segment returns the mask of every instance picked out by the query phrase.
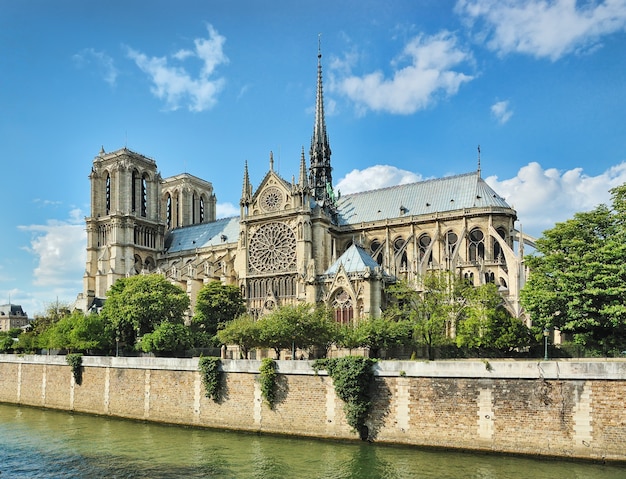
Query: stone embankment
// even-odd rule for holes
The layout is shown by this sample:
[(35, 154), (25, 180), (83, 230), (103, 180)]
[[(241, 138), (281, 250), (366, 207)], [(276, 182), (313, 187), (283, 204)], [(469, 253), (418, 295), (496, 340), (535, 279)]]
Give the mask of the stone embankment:
[[(626, 360), (540, 361), (495, 360), (487, 361), (381, 361), (376, 364), (373, 407), (367, 424), (370, 439), (377, 442), (507, 453), (575, 458), (602, 461), (626, 461)], [(83, 357), (82, 382), (77, 384), (64, 356), (32, 356), (0, 355), (0, 402), (186, 425), (336, 439), (359, 439), (346, 422), (341, 399), (337, 397), (330, 378), (322, 371), (317, 375), (308, 361), (278, 361), (278, 396), (272, 409), (263, 401), (258, 380), (260, 361), (223, 360), (224, 381), (222, 398), (217, 402), (206, 397), (198, 369), (198, 359)]]

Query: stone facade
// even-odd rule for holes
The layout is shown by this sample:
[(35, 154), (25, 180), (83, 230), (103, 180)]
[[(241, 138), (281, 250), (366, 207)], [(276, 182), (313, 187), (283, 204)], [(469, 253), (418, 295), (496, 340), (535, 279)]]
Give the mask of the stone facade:
[(28, 326), (30, 323), (27, 313), (23, 311), (21, 305), (9, 304), (4, 305), (0, 305), (0, 331), (8, 331), (15, 328), (22, 328)]
[[(378, 361), (373, 389), (373, 406), (368, 420), (369, 440), (377, 442), (495, 452), (575, 458), (603, 461), (626, 461), (626, 419), (623, 402), (626, 391), (626, 362), (622, 360), (549, 361), (491, 361), (489, 370), (482, 361), (429, 362)], [(198, 369), (198, 359), (84, 357), (82, 383), (77, 385), (64, 357), (0, 355), (0, 402), (10, 403), (177, 424), (312, 437), (358, 440), (358, 435), (347, 425), (342, 402), (335, 393), (332, 381), (323, 370), (316, 375), (309, 361), (278, 361), (278, 396), (274, 408), (269, 408), (262, 399), (258, 380), (260, 361), (226, 360), (221, 363), (225, 374), (222, 399), (218, 402), (206, 398)]]
[(186, 173), (162, 180), (154, 160), (126, 148), (108, 153), (103, 150), (94, 158), (91, 176), (91, 213), (87, 220), (87, 260), (82, 298), (76, 306), (85, 310), (105, 294), (117, 278), (148, 272), (162, 273), (189, 293), (193, 308), (197, 291), (211, 279), (240, 287), (249, 311), (257, 317), (278, 305), (323, 302), (334, 309), (338, 321), (347, 322), (369, 316), (378, 317), (385, 306), (385, 285), (402, 278), (419, 290), (424, 273), (433, 270), (447, 270), (478, 285), (488, 282), (498, 284), (508, 309), (518, 318), (523, 316), (518, 297), (527, 273), (523, 265), (523, 245), (532, 241), (515, 229), (516, 213), (481, 177), (480, 160), (476, 172), (343, 196), (332, 187), (331, 153), (324, 116), (321, 59), (318, 55), (316, 112), (308, 162), (303, 148), (291, 182), (284, 179), (275, 170), (271, 152), (268, 172), (255, 189), (244, 165), (239, 217), (216, 220), (213, 184)]

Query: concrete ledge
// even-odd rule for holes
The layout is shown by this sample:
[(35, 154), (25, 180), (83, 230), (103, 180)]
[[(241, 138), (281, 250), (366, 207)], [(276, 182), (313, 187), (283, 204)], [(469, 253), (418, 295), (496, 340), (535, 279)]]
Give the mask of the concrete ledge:
[[(626, 359), (570, 360), (491, 360), (402, 361), (378, 361), (375, 367), (375, 374), (382, 377), (404, 376), (409, 377), (457, 378), (522, 379), (567, 379), (590, 380), (594, 379), (607, 380), (626, 380)], [(193, 371), (198, 371), (198, 358), (125, 357), (113, 357), (83, 356), (83, 366), (108, 368)], [(0, 362), (57, 365), (67, 365), (65, 356), (22, 355), (2, 354), (0, 358)], [(304, 375), (317, 375), (312, 367), (313, 361), (295, 360), (278, 360), (277, 362), (279, 374)], [(227, 360), (222, 360), (222, 368), (224, 372), (258, 374), (261, 360)], [(320, 371), (318, 375), (327, 376), (326, 371)]]

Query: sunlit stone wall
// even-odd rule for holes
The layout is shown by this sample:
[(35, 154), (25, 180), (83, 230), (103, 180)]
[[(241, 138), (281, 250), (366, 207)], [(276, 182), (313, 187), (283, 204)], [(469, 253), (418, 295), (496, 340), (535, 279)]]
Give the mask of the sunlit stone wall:
[[(378, 442), (538, 455), (626, 461), (626, 360), (554, 361), (523, 361), (501, 360), (488, 363), (480, 361), (382, 361), (376, 364), (376, 379), (372, 386), (373, 404), (368, 424), (369, 439)], [(0, 402), (178, 424), (315, 437), (358, 440), (358, 435), (347, 425), (341, 400), (336, 396), (331, 380), (323, 371), (317, 376), (308, 361), (279, 361), (277, 403), (271, 408), (263, 401), (258, 380), (260, 361), (224, 360), (222, 364), (225, 375), (222, 398), (217, 402), (206, 397), (198, 370), (198, 359), (83, 357), (82, 382), (77, 384), (63, 356), (32, 356), (0, 355)]]

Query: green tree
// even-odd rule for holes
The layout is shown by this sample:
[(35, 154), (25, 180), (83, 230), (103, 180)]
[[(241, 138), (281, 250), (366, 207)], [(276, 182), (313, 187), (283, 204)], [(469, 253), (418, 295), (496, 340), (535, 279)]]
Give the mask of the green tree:
[(359, 346), (370, 347), (370, 357), (375, 358), (380, 357), (381, 349), (387, 349), (394, 346), (405, 344), (409, 344), (411, 341), (413, 325), (411, 321), (407, 320), (399, 320), (395, 321), (384, 317), (380, 318), (367, 318), (359, 322), (356, 328), (355, 338), (359, 338), (360, 342)]
[(148, 353), (167, 354), (173, 355), (181, 353), (192, 347), (192, 334), (190, 329), (183, 324), (164, 321), (157, 326), (152, 333), (147, 333), (141, 337), (139, 344), (141, 350)]
[(290, 350), (299, 348), (303, 349), (309, 346), (309, 340), (304, 332), (304, 324), (308, 321), (304, 318), (310, 314), (310, 310), (311, 306), (307, 304), (301, 304), (296, 306), (290, 305), (280, 306), (263, 317), (258, 321), (260, 346), (274, 349), (277, 358), (280, 358), (280, 352), (285, 349)]
[(332, 310), (322, 305), (318, 305), (312, 310), (303, 308), (302, 315), (300, 319), (300, 329), (301, 329), (298, 347), (302, 349), (308, 349), (310, 354), (312, 348), (321, 357), (326, 357), (328, 351), (332, 344), (337, 342), (339, 335), (339, 325), (334, 319)]
[(244, 359), (248, 359), (249, 351), (260, 344), (260, 333), (259, 324), (250, 316), (245, 314), (230, 322), (222, 329), (217, 332), (217, 337), (220, 343), (225, 344), (233, 344), (238, 346)]
[(40, 347), (48, 349), (60, 349), (70, 351), (68, 352), (79, 351), (88, 352), (95, 349), (100, 350), (111, 348), (111, 338), (107, 332), (105, 319), (96, 314), (91, 314), (87, 315), (77, 310), (59, 320), (39, 335), (38, 339), (38, 343)]
[(536, 242), (537, 252), (525, 259), (532, 273), (521, 293), (522, 304), (530, 314), (538, 336), (544, 328), (559, 327), (562, 332), (570, 334), (576, 343), (583, 346), (589, 351), (604, 354), (614, 354), (626, 346), (626, 185), (612, 190), (613, 208), (601, 205), (589, 212), (576, 213), (574, 217), (544, 232), (543, 236)]
[(465, 308), (468, 285), (448, 272), (440, 271), (434, 271), (426, 274), (423, 278), (423, 289), (416, 304), (415, 310), (409, 312), (411, 320), (414, 324), (414, 336), (417, 342), (426, 346), (429, 360), (434, 360), (434, 347), (451, 343), (450, 334), (453, 325), (457, 323)]
[(528, 330), (521, 320), (512, 317), (504, 307), (503, 302), (496, 285), (490, 283), (466, 290), (466, 300), (465, 311), (456, 328), (456, 342), (458, 346), (479, 351), (493, 351), (506, 352), (528, 345), (530, 336)]
[(104, 318), (111, 323), (117, 337), (122, 342), (134, 348), (137, 339), (145, 334), (150, 333), (159, 325), (164, 322), (183, 324), (184, 312), (189, 308), (189, 298), (183, 290), (160, 275), (155, 274), (139, 275), (118, 279), (109, 290), (106, 301), (101, 313)]
[(236, 285), (225, 285), (218, 281), (211, 281), (200, 290), (197, 296), (194, 315), (192, 322), (194, 329), (206, 333), (209, 337), (213, 337), (217, 332), (225, 327), (227, 323), (233, 320), (245, 312), (245, 306), (243, 298), (239, 289)]

